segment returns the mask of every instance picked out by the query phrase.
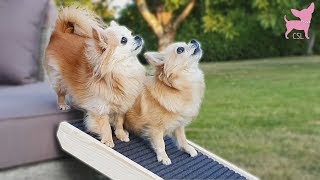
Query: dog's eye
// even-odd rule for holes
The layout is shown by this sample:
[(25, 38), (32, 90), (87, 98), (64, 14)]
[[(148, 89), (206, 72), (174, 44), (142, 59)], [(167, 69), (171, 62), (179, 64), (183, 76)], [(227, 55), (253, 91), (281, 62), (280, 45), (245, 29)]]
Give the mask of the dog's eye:
[(127, 42), (127, 38), (126, 37), (122, 37), (121, 40), (121, 44), (125, 45)]
[(179, 54), (183, 53), (185, 49), (182, 47), (178, 47), (177, 50), (177, 54)]

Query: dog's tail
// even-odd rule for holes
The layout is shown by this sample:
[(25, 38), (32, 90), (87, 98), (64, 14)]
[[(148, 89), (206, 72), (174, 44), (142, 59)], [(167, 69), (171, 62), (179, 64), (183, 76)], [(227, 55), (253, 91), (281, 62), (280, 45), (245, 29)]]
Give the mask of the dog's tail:
[(105, 26), (103, 22), (98, 16), (86, 9), (73, 6), (69, 6), (71, 7), (67, 7), (60, 9), (54, 32), (58, 32), (76, 34), (80, 36), (87, 37), (92, 37), (92, 30), (93, 28), (97, 29), (101, 29)]
[(284, 19), (287, 23), (288, 21), (286, 17), (286, 15), (285, 14)]

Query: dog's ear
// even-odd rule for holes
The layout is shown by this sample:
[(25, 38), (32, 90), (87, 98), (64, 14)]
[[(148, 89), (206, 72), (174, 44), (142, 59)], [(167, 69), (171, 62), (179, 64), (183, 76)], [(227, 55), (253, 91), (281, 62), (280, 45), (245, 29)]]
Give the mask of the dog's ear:
[(299, 17), (299, 15), (300, 11), (295, 9), (291, 9), (292, 14), (297, 17)]
[(104, 52), (106, 50), (107, 38), (100, 33), (97, 29), (93, 28), (92, 32), (93, 34), (93, 38), (99, 42), (99, 44), (101, 47), (102, 52)]
[(144, 56), (147, 60), (149, 63), (150, 64), (154, 66), (160, 66), (164, 64), (164, 55), (162, 53), (156, 52), (146, 52), (144, 55)]
[(68, 22), (66, 26), (67, 26), (65, 32), (68, 33), (74, 33), (75, 29), (74, 24), (70, 22)]
[(107, 43), (107, 38), (103, 35), (100, 33), (102, 32), (96, 29), (94, 27), (92, 31), (93, 35), (93, 38), (98, 41), (101, 42)]
[(312, 2), (308, 8), (308, 9), (312, 14), (314, 11), (314, 3)]
[(119, 26), (119, 24), (115, 21), (113, 20), (110, 22), (110, 26)]

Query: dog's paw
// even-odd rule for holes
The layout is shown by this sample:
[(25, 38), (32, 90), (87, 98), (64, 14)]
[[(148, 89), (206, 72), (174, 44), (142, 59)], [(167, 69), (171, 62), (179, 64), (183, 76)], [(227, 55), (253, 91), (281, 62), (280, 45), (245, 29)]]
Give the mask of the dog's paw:
[(183, 149), (191, 156), (192, 157), (198, 156), (197, 155), (198, 153), (197, 152), (194, 147), (193, 147), (189, 145)]
[(61, 104), (59, 105), (58, 106), (59, 110), (63, 111), (67, 111), (71, 109), (71, 107), (69, 105), (65, 104)]
[(121, 129), (116, 129), (115, 132), (116, 137), (121, 141), (128, 142), (130, 141), (129, 137), (129, 133), (125, 130)]
[(162, 164), (166, 165), (170, 165), (171, 163), (171, 161), (169, 157), (165, 154), (163, 155), (157, 155), (157, 158), (158, 162), (162, 162)]
[(115, 146), (113, 141), (112, 138), (111, 136), (111, 138), (105, 137), (101, 139), (101, 142), (107, 146), (111, 148), (113, 148)]

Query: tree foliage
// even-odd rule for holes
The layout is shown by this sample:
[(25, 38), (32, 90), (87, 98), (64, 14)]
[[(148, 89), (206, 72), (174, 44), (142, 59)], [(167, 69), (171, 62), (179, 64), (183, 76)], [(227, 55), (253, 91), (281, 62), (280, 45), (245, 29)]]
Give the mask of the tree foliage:
[(287, 16), (292, 17), (291, 14), (290, 9), (294, 8), (298, 8), (299, 2), (300, 1), (292, 0), (275, 0), (277, 1), (271, 0), (253, 0), (253, 10), (256, 11), (257, 18), (263, 27), (266, 28), (272, 29), (275, 33), (279, 34), (284, 32), (283, 31), (285, 30), (285, 26), (284, 19), (283, 20), (284, 15), (289, 15)]
[(202, 1), (202, 2), (205, 9), (205, 13), (202, 18), (204, 30), (206, 32), (217, 32), (223, 34), (226, 38), (231, 39), (235, 38), (234, 37), (240, 35), (238, 34), (240, 33), (235, 30), (234, 26), (237, 22), (237, 16), (241, 15), (246, 14), (250, 11), (249, 6), (250, 8), (250, 3), (249, 1), (227, 0), (216, 0), (212, 1), (208, 0)]
[(111, 0), (76, 0), (78, 1), (72, 0), (55, 0), (56, 4), (58, 7), (62, 7), (74, 5), (84, 6), (89, 9), (96, 12), (104, 21), (109, 21), (114, 18), (114, 13), (115, 13), (113, 9), (109, 7), (109, 4)]
[[(216, 61), (255, 58), (260, 58), (276, 56), (301, 55), (306, 54), (308, 41), (304, 40), (299, 41), (291, 40), (289, 41), (284, 38), (285, 26), (283, 16), (287, 15), (288, 19), (297, 19), (290, 15), (290, 8), (303, 9), (298, 7), (283, 8), (283, 13), (279, 12), (277, 22), (275, 26), (265, 26), (258, 15), (262, 13), (253, 3), (253, 0), (247, 1), (239, 1), (235, 0), (223, 1), (210, 1), (209, 5), (212, 8), (207, 11), (215, 12), (232, 23), (231, 29), (227, 30), (225, 29), (221, 30), (226, 23), (221, 22), (219, 26), (215, 25), (214, 29), (210, 29), (206, 30), (206, 26), (204, 22), (204, 18), (208, 13), (204, 11), (207, 7), (206, 1), (199, 0), (194, 9), (177, 31), (175, 41), (188, 41), (195, 38), (201, 42), (204, 49), (204, 56), (203, 61)], [(126, 25), (134, 30), (134, 32), (141, 34), (144, 37), (148, 51), (157, 49), (157, 37), (156, 37), (139, 12), (136, 5), (133, 4), (124, 9), (120, 16), (119, 22)], [(320, 47), (316, 42), (314, 49), (315, 54), (320, 52)], [(232, 38), (227, 35), (229, 30), (235, 33)], [(311, 26), (317, 26), (314, 20)], [(314, 18), (318, 18), (315, 10)], [(310, 4), (305, 3), (304, 8)]]

